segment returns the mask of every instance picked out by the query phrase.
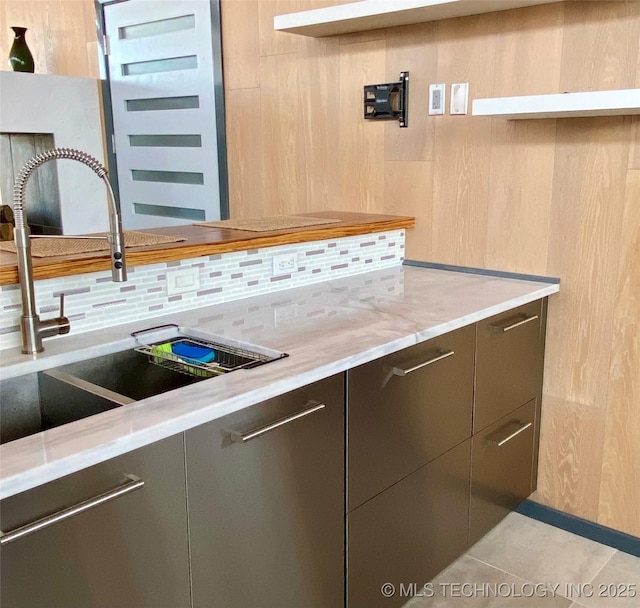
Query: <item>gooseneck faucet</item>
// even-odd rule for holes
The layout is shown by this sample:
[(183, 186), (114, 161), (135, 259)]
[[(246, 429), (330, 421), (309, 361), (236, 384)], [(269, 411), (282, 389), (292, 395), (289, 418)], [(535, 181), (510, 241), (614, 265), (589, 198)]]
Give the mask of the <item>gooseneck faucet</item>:
[[(33, 354), (44, 350), (42, 342), (43, 338), (69, 333), (71, 323), (64, 315), (64, 293), (60, 298), (60, 317), (41, 321), (37, 312), (35, 297), (31, 250), (31, 237), (24, 210), (24, 197), (26, 185), (33, 172), (44, 163), (56, 159), (65, 159), (74, 160), (89, 166), (103, 181), (107, 191), (110, 233), (107, 238), (111, 252), (110, 258), (113, 282), (127, 281), (124, 242), (120, 216), (116, 206), (112, 187), (108, 179), (106, 170), (99, 161), (92, 156), (79, 150), (68, 148), (56, 148), (39, 153), (28, 161), (19, 173), (14, 186), (14, 212), (15, 222), (14, 235), (17, 254), (18, 271), (22, 300), (22, 314), (20, 323), (22, 338), (22, 354)], [(67, 238), (97, 238), (80, 236)]]

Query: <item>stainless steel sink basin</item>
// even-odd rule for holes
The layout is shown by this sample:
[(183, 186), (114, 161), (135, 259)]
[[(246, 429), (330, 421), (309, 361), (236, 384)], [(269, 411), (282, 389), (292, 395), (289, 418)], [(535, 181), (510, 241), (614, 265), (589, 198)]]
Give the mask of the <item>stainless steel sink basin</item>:
[(0, 427), (0, 442), (4, 443), (77, 420), (205, 379), (190, 376), (150, 364), (145, 356), (133, 350), (122, 352), (95, 358), (41, 372), (0, 381), (0, 397), (2, 420)]
[[(147, 398), (238, 369), (246, 369), (288, 356), (281, 352), (201, 333), (172, 325), (136, 333), (137, 347), (132, 349), (85, 360), (36, 373), (0, 381), (0, 443), (11, 441)], [(189, 358), (179, 357), (170, 352), (171, 345), (177, 341), (187, 342), (191, 345), (209, 345), (215, 352), (215, 358), (206, 364)]]
[(6, 443), (57, 426), (111, 409), (120, 405), (113, 401), (99, 397), (71, 384), (59, 380), (45, 372), (39, 372), (0, 381), (0, 406), (1, 410), (0, 443)]

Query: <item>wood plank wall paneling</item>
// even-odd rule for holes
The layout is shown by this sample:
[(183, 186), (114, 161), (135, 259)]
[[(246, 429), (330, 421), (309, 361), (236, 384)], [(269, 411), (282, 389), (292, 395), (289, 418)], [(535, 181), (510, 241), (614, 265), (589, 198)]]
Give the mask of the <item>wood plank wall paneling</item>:
[[(547, 344), (549, 359), (557, 362), (545, 370), (545, 393), (590, 406), (605, 407), (607, 390), (614, 298), (603, 297), (603, 293), (615, 293), (627, 169), (628, 135), (622, 117), (605, 117), (596, 126), (593, 119), (578, 119), (558, 122), (557, 145), (549, 238), (548, 267), (550, 274), (564, 278), (566, 290), (550, 303), (549, 340)], [(566, 353), (569, 344), (572, 351)]]
[[(547, 267), (547, 253), (556, 138), (556, 121), (514, 121), (494, 120), (492, 124), (489, 192), (491, 199), (491, 210), (487, 223), (487, 242), (484, 262), (487, 267), (494, 268), (516, 267), (522, 272), (545, 274)], [(552, 4), (535, 11), (508, 11), (500, 15), (497, 33), (493, 95), (511, 95), (515, 90), (524, 95), (558, 90), (560, 75), (564, 12), (564, 4)], [(545, 70), (538, 68), (542, 64)]]
[[(629, 119), (631, 132), (631, 148), (629, 156), (629, 160), (628, 169), (640, 169), (640, 116), (635, 116)], [(640, 70), (640, 64), (639, 66), (639, 72)]]
[(565, 9), (564, 39), (562, 57), (561, 90), (566, 91), (633, 88), (636, 82), (638, 62), (638, 40), (640, 36), (640, 25), (637, 18), (638, 7), (636, 2), (597, 2), (566, 2)]
[(28, 28), (26, 39), (34, 58), (36, 73), (84, 77), (99, 78), (97, 48), (97, 34), (95, 20), (95, 8), (92, 0), (1, 0), (0, 5), (0, 70), (10, 70), (7, 60), (13, 40), (12, 26), (22, 26)]
[(638, 439), (640, 435), (640, 333), (638, 327), (640, 316), (640, 230), (640, 170), (628, 171), (626, 182), (626, 199), (622, 217), (622, 230), (619, 244), (621, 253), (617, 281), (612, 333), (609, 389), (607, 399), (607, 414), (599, 507), (599, 521), (605, 525), (623, 529), (636, 536), (640, 536), (640, 451)]
[(433, 23), (426, 23), (399, 28), (391, 28), (386, 31), (386, 73), (391, 81), (397, 81), (401, 71), (410, 71), (409, 92), (409, 112), (411, 128), (400, 129), (396, 123), (389, 122), (385, 126), (385, 161), (433, 161), (435, 121), (431, 119), (425, 110), (428, 105), (429, 83), (425, 78), (412, 79), (412, 74), (437, 74), (437, 25)]
[(272, 55), (288, 53), (293, 53), (297, 52), (298, 37), (277, 32), (273, 28), (273, 19), (276, 14), (285, 14), (299, 10), (299, 4), (297, 0), (267, 0), (269, 1), (258, 0), (259, 31), (258, 32), (258, 46), (261, 57)]
[(339, 207), (347, 201), (347, 205), (354, 211), (371, 212), (379, 211), (385, 206), (384, 187), (384, 140), (385, 126), (384, 122), (364, 121), (363, 116), (363, 85), (385, 82), (385, 41), (371, 41), (340, 45), (340, 58), (338, 87), (340, 98), (339, 112), (336, 118), (340, 130), (338, 144), (342, 160), (348, 158), (349, 162), (340, 162), (340, 182)]
[(260, 47), (256, 44), (259, 34), (258, 0), (229, 0), (225, 5), (225, 10), (221, 12), (222, 40), (222, 49), (224, 61), (223, 67), (225, 86), (228, 90), (234, 90), (259, 87), (259, 71)]
[[(490, 173), (491, 118), (472, 119), (448, 114), (444, 116), (432, 117), (435, 121), (433, 211), (433, 223), (430, 230), (433, 261), (477, 267), (484, 266), (486, 247), (488, 211), (490, 203), (489, 181)], [(450, 100), (450, 83), (470, 82), (470, 96), (490, 96), (493, 89), (496, 46), (497, 14), (489, 14), (438, 22), (437, 81), (448, 83), (447, 100)], [(421, 77), (430, 77), (424, 72)], [(414, 255), (408, 250), (408, 257)]]
[(228, 172), (229, 202), (233, 218), (258, 217), (268, 215), (263, 194), (263, 172), (262, 117), (260, 88), (227, 90), (225, 94), (225, 107), (227, 131), (227, 164), (235, 169)]
[(306, 209), (305, 167), (304, 147), (302, 146), (301, 109), (297, 99), (298, 92), (297, 61), (295, 53), (261, 56), (260, 61), (261, 120), (262, 143), (267, 153), (263, 158), (263, 204), (277, 215), (294, 212), (299, 208)]
[[(561, 293), (550, 301), (538, 501), (632, 534), (640, 535), (640, 373), (640, 322), (638, 206), (640, 195), (640, 119), (628, 117), (510, 122), (499, 119), (427, 115), (427, 84), (447, 83), (447, 106), (452, 82), (470, 82), (470, 98), (602, 89), (640, 87), (640, 2), (569, 2), (315, 40), (272, 31), (272, 15), (345, 2), (337, 0), (289, 3), (260, 0), (259, 34), (253, 22), (230, 7), (237, 0), (222, 0), (223, 38), (227, 31), (243, 43), (225, 45), (225, 82), (229, 101), (239, 95), (243, 80), (234, 68), (249, 48), (265, 56), (282, 55), (298, 76), (257, 85), (261, 108), (270, 108), (269, 120), (292, 122), (269, 127), (270, 132), (287, 134), (262, 141), (238, 121), (258, 122), (239, 107), (228, 113), (227, 132), (230, 151), (231, 214), (237, 217), (281, 212), (339, 209), (416, 215), (417, 227), (407, 235), (407, 258), (561, 276)], [(411, 71), (409, 129), (362, 120), (362, 85), (395, 80), (405, 68)], [(278, 113), (275, 100), (297, 86), (300, 110)], [(273, 166), (273, 157), (281, 157), (302, 184), (302, 192)], [(246, 183), (247, 157), (261, 173), (259, 180)], [(273, 195), (282, 182), (281, 197), (298, 197), (287, 201)], [(295, 152), (277, 149), (293, 145)], [(265, 203), (251, 208), (258, 198)]]
[[(339, 55), (339, 44), (336, 38), (313, 39), (305, 38), (298, 41), (298, 78), (299, 90), (298, 97), (291, 103), (297, 103), (300, 108), (302, 143), (305, 165), (301, 170), (307, 175), (302, 177), (301, 184), (306, 186), (306, 192), (303, 198), (306, 202), (305, 212), (329, 208), (340, 195), (340, 184), (337, 178), (339, 174), (339, 159), (335, 152), (335, 143), (339, 137), (339, 124), (337, 117), (339, 96), (336, 80), (340, 68)], [(296, 211), (303, 211), (301, 206)]]
[(594, 521), (598, 520), (599, 498), (606, 416), (606, 409), (577, 403), (545, 394), (542, 412), (542, 425), (544, 429), (544, 436), (540, 448), (538, 489), (534, 496), (537, 501), (546, 502), (552, 496), (554, 507), (569, 513), (575, 514), (579, 513), (581, 517)]

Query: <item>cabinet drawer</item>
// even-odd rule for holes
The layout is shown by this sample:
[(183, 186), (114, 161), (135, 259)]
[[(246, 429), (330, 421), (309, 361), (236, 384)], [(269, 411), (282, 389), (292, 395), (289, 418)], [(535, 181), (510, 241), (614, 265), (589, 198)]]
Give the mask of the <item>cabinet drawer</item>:
[(356, 507), (470, 436), (473, 392), (474, 326), (468, 326), (353, 369), (348, 374), (348, 511)]
[(230, 415), (186, 432), (187, 478), (190, 523), (193, 608), (301, 608), (323, 608), (343, 605), (344, 596), (344, 375), (337, 375)]
[[(403, 606), (410, 598), (400, 590), (402, 584), (406, 590), (411, 583), (416, 583), (419, 589), (467, 549), (468, 535), (470, 440), (467, 440), (348, 514), (347, 571), (348, 608), (370, 608)], [(395, 586), (395, 594), (390, 599), (382, 595), (381, 588), (387, 582)]]
[(542, 378), (542, 350), (544, 342), (544, 325), (542, 321), (542, 301), (539, 300), (477, 323), (476, 394), (474, 416), (474, 433), (486, 427), (535, 397), (539, 394)]
[(482, 537), (532, 492), (532, 473), (534, 446), (535, 403), (534, 399), (473, 437), (472, 442), (472, 474), (470, 512), (470, 542), (474, 543)]
[[(1, 529), (5, 533), (69, 507), (82, 508), (93, 504), (98, 497), (106, 494), (112, 499), (3, 545), (1, 551), (1, 605), (5, 608), (59, 607), (70, 608), (188, 608), (190, 602), (183, 435), (178, 435), (4, 500), (1, 505)], [(135, 475), (143, 481), (143, 486), (125, 475)]]

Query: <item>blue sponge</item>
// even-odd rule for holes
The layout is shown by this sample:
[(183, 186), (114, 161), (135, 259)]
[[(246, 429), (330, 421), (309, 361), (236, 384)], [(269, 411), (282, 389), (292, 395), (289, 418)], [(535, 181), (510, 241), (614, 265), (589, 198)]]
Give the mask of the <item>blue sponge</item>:
[(212, 349), (207, 347), (184, 341), (179, 341), (171, 344), (171, 349), (173, 353), (188, 362), (193, 363), (206, 363), (215, 359), (215, 351)]

